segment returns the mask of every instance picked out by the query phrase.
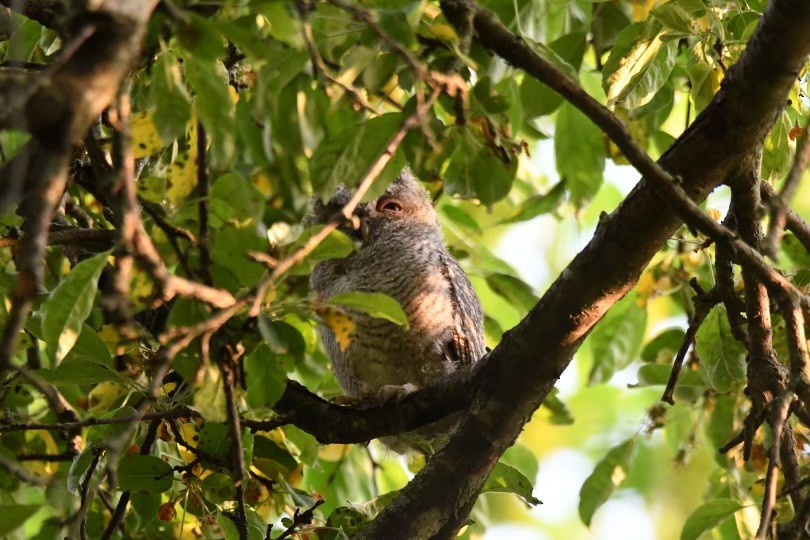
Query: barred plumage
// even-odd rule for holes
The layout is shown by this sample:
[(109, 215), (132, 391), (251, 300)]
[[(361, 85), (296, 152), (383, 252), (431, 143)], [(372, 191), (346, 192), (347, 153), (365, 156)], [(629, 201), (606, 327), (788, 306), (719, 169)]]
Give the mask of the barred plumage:
[[(390, 295), (400, 303), (409, 319), (410, 327), (406, 328), (358, 313), (352, 313), (357, 326), (355, 336), (346, 350), (341, 351), (331, 330), (322, 326), (321, 333), (335, 373), (345, 391), (354, 397), (375, 398), (386, 387), (410, 385), (417, 388), (454, 371), (458, 366), (472, 364), (484, 354), (483, 319), (480, 303), (465, 273), (445, 247), (436, 214), (426, 191), (406, 167), (381, 197), (359, 207), (356, 213), (363, 223), (363, 246), (346, 259), (321, 262), (311, 275), (311, 288), (324, 299), (348, 291), (379, 292)], [(316, 202), (309, 222), (325, 222), (348, 201), (348, 192), (341, 189), (328, 204)]]

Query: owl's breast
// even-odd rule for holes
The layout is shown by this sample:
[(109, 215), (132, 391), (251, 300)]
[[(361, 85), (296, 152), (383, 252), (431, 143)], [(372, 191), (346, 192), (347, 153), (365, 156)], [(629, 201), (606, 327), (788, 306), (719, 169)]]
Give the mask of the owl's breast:
[(359, 394), (362, 386), (367, 390), (376, 390), (385, 385), (402, 385), (407, 383), (422, 386), (451, 371), (454, 367), (448, 363), (440, 344), (446, 342), (454, 324), (454, 305), (450, 292), (450, 286), (435, 254), (437, 246), (422, 242), (411, 242), (398, 246), (394, 244), (380, 256), (372, 257), (373, 250), (361, 250), (343, 265), (343, 272), (332, 276), (328, 286), (322, 291), (325, 298), (349, 291), (384, 293), (398, 301), (410, 322), (407, 328), (357, 311), (351, 312), (356, 325), (355, 335), (346, 351), (338, 351), (332, 337), (325, 337), (324, 341), (329, 349), (335, 371), (342, 386), (350, 393)]

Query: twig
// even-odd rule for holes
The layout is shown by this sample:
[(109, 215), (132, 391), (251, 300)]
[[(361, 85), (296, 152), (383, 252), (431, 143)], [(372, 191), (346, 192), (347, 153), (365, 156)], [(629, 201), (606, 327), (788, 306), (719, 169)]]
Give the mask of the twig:
[[(74, 422), (79, 420), (78, 414), (74, 408), (59, 391), (56, 387), (46, 382), (38, 375), (26, 367), (20, 365), (17, 369), (18, 373), (40, 392), (45, 398), (48, 403), (51, 410), (61, 422)], [(80, 452), (81, 438), (80, 430), (76, 428), (65, 429), (63, 434), (66, 441), (66, 454), (76, 455)]]
[(755, 538), (765, 540), (768, 532), (776, 500), (778, 474), (780, 466), (780, 450), (782, 442), (782, 434), (788, 415), (793, 396), (792, 392), (787, 392), (779, 397), (773, 424), (773, 443), (771, 447), (765, 482), (765, 490), (760, 524)]
[[(734, 267), (732, 259), (733, 253), (727, 244), (720, 243), (715, 246), (715, 258), (716, 286), (718, 295), (726, 309), (726, 317), (729, 323), (731, 332), (735, 339), (746, 346), (750, 343), (746, 329), (745, 320), (741, 313), (746, 311), (746, 304), (740, 299), (735, 290), (734, 276)], [(737, 230), (737, 222), (733, 204), (722, 224), (731, 230)]]
[[(85, 228), (75, 228), (64, 230), (51, 232), (47, 235), (46, 242), (47, 245), (61, 245), (70, 244), (85, 245), (89, 242), (94, 243), (98, 243), (105, 248), (111, 246), (115, 235), (113, 231)], [(5, 237), (0, 237), (0, 248), (13, 247), (20, 245), (22, 238), (18, 238), (7, 236)]]
[(188, 230), (169, 223), (163, 216), (163, 211), (160, 206), (145, 200), (139, 197), (138, 200), (142, 209), (150, 216), (155, 223), (165, 234), (169, 242), (176, 254), (184, 271), (189, 278), (194, 278), (196, 275), (190, 265), (186, 252), (182, 250), (178, 242), (178, 238), (183, 238), (191, 242), (192, 246), (197, 246), (197, 238)]
[(25, 217), (22, 227), (23, 234), (16, 260), (18, 275), (10, 295), (12, 305), (0, 339), (0, 374), (12, 367), (11, 360), (17, 347), (19, 334), (28, 318), (33, 298), (40, 288), (42, 281), (42, 263), (45, 255), (48, 229), (53, 214), (64, 191), (67, 179), (68, 148), (64, 148), (60, 151), (43, 151), (39, 159), (35, 159), (27, 181), (30, 191), (28, 197), (21, 205), (20, 211)]
[(718, 450), (720, 454), (725, 454), (735, 447), (742, 443), (744, 444), (743, 457), (744, 461), (748, 461), (750, 457), (753, 436), (758, 428), (765, 421), (765, 411), (763, 410), (756, 412), (752, 410), (746, 417), (743, 423), (743, 429), (727, 443)]
[(421, 63), (413, 53), (407, 49), (398, 41), (390, 36), (379, 24), (374, 18), (370, 12), (341, 0), (327, 0), (328, 3), (348, 13), (357, 20), (364, 23), (394, 51), (406, 61), (419, 79), (426, 79), (427, 71)]
[(235, 376), (234, 371), (239, 358), (244, 351), (227, 345), (223, 351), (222, 360), (220, 364), (223, 376), (223, 384), (225, 393), (227, 422), (231, 441), (230, 448), (230, 458), (231, 472), (234, 478), (234, 485), (236, 492), (237, 507), (236, 524), (239, 531), (240, 540), (248, 540), (249, 536), (244, 496), (244, 476), (245, 464), (242, 440), (242, 431), (234, 393)]
[(289, 537), (296, 532), (296, 529), (303, 525), (307, 525), (311, 523), (314, 518), (314, 511), (321, 505), (325, 503), (325, 500), (322, 499), (316, 500), (312, 506), (304, 512), (300, 513), (298, 507), (295, 511), (293, 517), (293, 523), (274, 540), (282, 540)]
[[(409, 131), (420, 126), (422, 121), (439, 94), (439, 90), (434, 89), (429, 98), (421, 105), (417, 106), (416, 111), (405, 119), (400, 127), (391, 137), (383, 150), (372, 164), (364, 176), (350, 199), (342, 208), (341, 213), (344, 219), (350, 219), (354, 211), (376, 179), (391, 159), (399, 146)], [(291, 268), (307, 256), (343, 221), (333, 220), (327, 224), (295, 252), (277, 264), (272, 273), (259, 284), (250, 309), (249, 316), (253, 317), (257, 316), (267, 292), (270, 287)]]
[(24, 482), (32, 485), (41, 486), (46, 486), (50, 484), (52, 480), (42, 478), (31, 473), (16, 462), (7, 458), (0, 452), (0, 468), (4, 469), (7, 472)]
[[(123, 520), (131, 497), (131, 491), (128, 490), (123, 492), (107, 525), (101, 537), (101, 540), (109, 540)], [(153, 419), (149, 426), (140, 451), (140, 455), (150, 455), (152, 448), (157, 437), (158, 429), (162, 420), (158, 419)], [(108, 456), (108, 460), (113, 459)]]
[(200, 273), (203, 283), (209, 286), (213, 285), (213, 278), (211, 270), (210, 238), (208, 205), (209, 191), (209, 179), (207, 167), (207, 135), (202, 122), (198, 120), (197, 125), (197, 190), (198, 196), (199, 238), (198, 247), (200, 259)]
[(137, 422), (167, 419), (188, 418), (200, 417), (199, 413), (186, 406), (182, 405), (175, 408), (165, 411), (148, 412), (141, 415), (136, 415), (124, 417), (110, 418), (98, 418), (92, 417), (81, 421), (63, 422), (54, 424), (38, 423), (14, 423), (4, 424), (0, 423), (0, 433), (35, 430), (56, 431), (66, 431), (88, 427), (102, 425), (125, 424)]
[(790, 299), (780, 301), (780, 310), (786, 324), (786, 335), (789, 354), (791, 380), (803, 402), (807, 403), (810, 390), (810, 361), (808, 357), (807, 338), (805, 331), (805, 320), (804, 315), (798, 304)]
[(309, 14), (310, 6), (303, 0), (296, 0), (296, 6), (300, 16), (302, 24), (302, 35), (309, 51), (313, 68), (316, 76), (319, 74), (324, 78), (347, 93), (356, 104), (376, 115), (382, 114), (382, 111), (370, 104), (359, 90), (352, 85), (345, 83), (333, 74), (322, 58), (313, 37), (311, 25), (309, 19)]
[(806, 250), (810, 252), (810, 225), (806, 222), (794, 211), (787, 206), (776, 194), (773, 187), (768, 182), (762, 182), (760, 186), (762, 198), (765, 203), (771, 206), (778, 206), (784, 210), (786, 218), (786, 229), (793, 233)]
[(103, 448), (99, 447), (95, 447), (90, 450), (93, 454), (93, 458), (90, 464), (83, 480), (80, 486), (80, 506), (76, 518), (79, 522), (80, 536), (81, 540), (87, 540), (87, 533), (86, 529), (87, 521), (87, 512), (89, 505), (88, 494), (90, 483), (103, 453)]
[[(617, 146), (628, 160), (671, 207), (689, 226), (704, 233), (716, 242), (727, 243), (740, 263), (749, 266), (767, 286), (796, 295), (801, 299), (803, 308), (810, 311), (810, 301), (788, 280), (768, 264), (759, 253), (737, 237), (735, 233), (713, 220), (685, 193), (678, 180), (656, 163), (635, 141), (624, 125), (605, 107), (599, 103), (560, 70), (530, 49), (527, 44), (511, 33), (498, 19), (496, 15), (480, 6), (473, 0), (455, 0), (452, 5), (473, 11), (474, 26), (481, 43), (512, 64), (519, 67), (562, 96), (595, 123)], [(333, 4), (339, 0), (328, 0)]]
[(674, 401), (673, 396), (681, 369), (687, 353), (693, 342), (696, 334), (712, 307), (720, 301), (714, 289), (708, 293), (702, 290), (694, 277), (690, 283), (696, 293), (694, 301), (695, 311), (690, 321), (683, 340), (678, 352), (673, 362), (673, 366), (664, 392), (660, 400), (674, 406)]
[(779, 246), (787, 221), (787, 209), (810, 162), (810, 136), (805, 133), (798, 142), (793, 164), (778, 196), (778, 204), (771, 205), (771, 217), (767, 235), (764, 246), (768, 254), (773, 258), (778, 257)]

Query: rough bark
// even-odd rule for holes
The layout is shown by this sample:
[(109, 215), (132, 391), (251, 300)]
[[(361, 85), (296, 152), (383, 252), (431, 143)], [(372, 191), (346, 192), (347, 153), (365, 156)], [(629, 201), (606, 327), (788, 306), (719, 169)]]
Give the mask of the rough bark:
[[(620, 206), (604, 220), (591, 242), (582, 250), (523, 321), (508, 333), (484, 362), (472, 405), (454, 436), (387, 508), (365, 528), (359, 538), (428, 538), (436, 532), (475, 496), (502, 452), (512, 444), (531, 415), (542, 402), (586, 336), (607, 310), (632, 288), (647, 263), (682, 223), (675, 213), (644, 178)], [(802, 0), (777, 0), (771, 3), (740, 61), (731, 68), (720, 92), (708, 107), (658, 162), (669, 172), (683, 179), (682, 187), (694, 201), (703, 200), (744, 156), (756, 151), (776, 118), (810, 51), (810, 5)], [(482, 35), (482, 27), (475, 24), (479, 40), (490, 49), (505, 53), (515, 44), (492, 35)], [(531, 59), (511, 58), (512, 64), (525, 68)]]

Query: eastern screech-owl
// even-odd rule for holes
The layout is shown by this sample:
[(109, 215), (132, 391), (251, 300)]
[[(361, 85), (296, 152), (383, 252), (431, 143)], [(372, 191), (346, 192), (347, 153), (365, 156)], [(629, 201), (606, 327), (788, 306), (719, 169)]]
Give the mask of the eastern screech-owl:
[[(423, 386), (463, 366), (477, 361), (484, 353), (481, 305), (469, 280), (455, 259), (445, 248), (437, 216), (426, 191), (414, 177), (409, 168), (405, 168), (382, 196), (358, 207), (356, 213), (362, 225), (359, 229), (345, 231), (362, 240), (362, 247), (347, 258), (322, 262), (316, 266), (311, 276), (311, 287), (323, 300), (348, 291), (385, 293), (400, 303), (409, 320), (409, 328), (352, 311), (356, 326), (355, 335), (345, 351), (341, 351), (331, 330), (321, 327), (322, 337), (339, 383), (350, 396), (384, 400)], [(326, 222), (348, 202), (351, 193), (340, 187), (333, 199), (325, 204), (316, 200), (309, 223)]]

